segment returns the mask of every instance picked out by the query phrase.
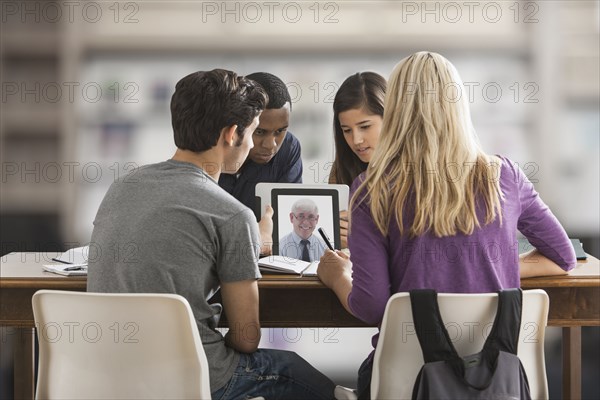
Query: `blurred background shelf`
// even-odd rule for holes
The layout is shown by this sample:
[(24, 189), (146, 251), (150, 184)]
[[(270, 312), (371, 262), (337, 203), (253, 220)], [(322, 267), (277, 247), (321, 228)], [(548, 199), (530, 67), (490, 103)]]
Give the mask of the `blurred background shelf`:
[(32, 31), (21, 29), (12, 32), (7, 30), (11, 28), (3, 28), (2, 51), (5, 56), (14, 57), (49, 58), (56, 58), (60, 45), (60, 38), (56, 32), (51, 30), (45, 31)]
[[(98, 163), (105, 178), (114, 174), (110, 161), (140, 165), (170, 157), (173, 150), (168, 102), (175, 82), (190, 71), (223, 67), (245, 74), (265, 69), (284, 78), (293, 97), (292, 130), (302, 141), (306, 181), (325, 181), (333, 152), (331, 125), (333, 95), (345, 77), (359, 70), (373, 70), (387, 77), (398, 60), (414, 51), (425, 49), (441, 52), (454, 62), (468, 87), (473, 119), (485, 149), (506, 155), (523, 165), (535, 165), (536, 187), (573, 236), (582, 236), (587, 250), (599, 256), (598, 160), (600, 63), (598, 1), (508, 2), (483, 2), (459, 10), (460, 4), (379, 1), (327, 2), (297, 2), (268, 9), (259, 3), (237, 2), (231, 4), (151, 1), (147, 2), (98, 2), (85, 7), (74, 5), (70, 15), (64, 3), (35, 3), (41, 15), (22, 14), (10, 8), (1, 29), (0, 49), (3, 92), (0, 141), (5, 162), (16, 151), (25, 162)], [(108, 181), (87, 183), (80, 173), (75, 181), (56, 181), (62, 201), (52, 201), (42, 209), (57, 216), (60, 222), (58, 242), (87, 241), (91, 232), (91, 220), (76, 217), (85, 214), (79, 208), (96, 209)], [(31, 190), (22, 183), (3, 178), (2, 190), (12, 193), (4, 198), (17, 198)], [(38, 210), (34, 203), (7, 200), (1, 210)], [(574, 198), (565, 189), (585, 185), (590, 195)], [(62, 6), (62, 18), (56, 18), (56, 7)], [(75, 200), (86, 197), (85, 205)]]
[[(587, 250), (599, 256), (598, 158), (600, 67), (598, 1), (509, 2), (482, 2), (460, 10), (460, 4), (379, 1), (327, 2), (297, 2), (267, 10), (260, 3), (236, 2), (231, 4), (151, 1), (74, 5), (70, 15), (63, 3), (35, 3), (40, 15), (23, 14), (9, 8), (1, 30), (0, 48), (3, 91), (0, 140), (4, 159), (16, 149), (23, 161), (68, 163), (115, 162), (141, 164), (167, 158), (174, 149), (170, 131), (169, 101), (175, 81), (190, 71), (221, 66), (245, 74), (265, 69), (282, 77), (290, 89), (294, 104), (291, 129), (303, 143), (306, 180), (325, 181), (327, 163), (333, 159), (331, 123), (333, 95), (345, 77), (359, 70), (373, 70), (387, 77), (398, 60), (416, 50), (427, 49), (441, 52), (454, 62), (468, 87), (474, 123), (486, 150), (510, 156), (522, 165), (535, 163), (538, 190), (574, 236), (582, 236)], [(92, 186), (75, 182), (56, 182), (63, 200), (43, 208), (59, 217), (59, 241), (88, 240), (92, 221), (76, 218), (78, 207), (96, 208), (101, 198), (89, 199), (92, 203), (80, 204), (75, 201)], [(3, 191), (17, 192), (4, 198), (19, 198), (19, 192), (30, 193), (17, 182), (3, 179)], [(564, 188), (578, 188), (584, 185), (590, 196), (573, 198)], [(9, 213), (18, 202), (7, 201), (0, 209)], [(56, 7), (62, 7), (62, 18), (56, 17)], [(38, 149), (27, 155), (24, 146)], [(46, 156), (40, 156), (39, 147), (46, 148)], [(115, 173), (103, 167), (105, 177)], [(576, 217), (572, 210), (586, 210)]]
[(32, 136), (41, 135), (59, 135), (58, 130), (61, 121), (60, 108), (55, 106), (42, 106), (37, 104), (33, 104), (26, 107), (6, 104), (3, 108), (2, 113), (2, 124), (6, 137), (13, 135), (28, 135)]
[(0, 198), (1, 208), (2, 212), (9, 211), (12, 213), (29, 213), (34, 209), (36, 213), (53, 214), (60, 205), (61, 198), (61, 194), (58, 186), (50, 184), (38, 185), (29, 184), (27, 185), (21, 185), (18, 191), (2, 191)]

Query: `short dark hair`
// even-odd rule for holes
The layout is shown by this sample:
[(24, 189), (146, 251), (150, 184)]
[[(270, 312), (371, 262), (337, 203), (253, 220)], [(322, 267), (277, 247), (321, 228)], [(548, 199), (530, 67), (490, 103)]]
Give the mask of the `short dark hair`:
[(336, 183), (351, 185), (354, 179), (361, 173), (366, 170), (368, 164), (361, 161), (357, 155), (350, 148), (345, 139), (339, 120), (339, 114), (345, 111), (363, 108), (368, 112), (383, 117), (384, 107), (384, 101), (387, 84), (385, 78), (378, 74), (373, 72), (359, 72), (349, 77), (342, 83), (335, 96), (333, 104), (334, 115), (333, 120), (336, 153), (332, 169), (335, 173)]
[(264, 90), (268, 96), (268, 102), (266, 108), (269, 109), (278, 109), (284, 107), (286, 102), (290, 102), (290, 111), (292, 107), (292, 101), (286, 84), (278, 77), (272, 74), (264, 72), (256, 72), (246, 76), (246, 78), (250, 79), (258, 83)]
[(178, 82), (171, 100), (171, 116), (175, 142), (176, 146), (180, 149), (201, 152), (208, 150), (216, 145), (220, 136), (222, 129), (237, 124), (237, 132), (241, 140), (245, 130), (252, 122), (257, 115), (264, 110), (267, 100), (264, 90), (256, 83), (231, 71), (220, 69), (215, 69), (211, 71), (198, 71), (188, 75)]

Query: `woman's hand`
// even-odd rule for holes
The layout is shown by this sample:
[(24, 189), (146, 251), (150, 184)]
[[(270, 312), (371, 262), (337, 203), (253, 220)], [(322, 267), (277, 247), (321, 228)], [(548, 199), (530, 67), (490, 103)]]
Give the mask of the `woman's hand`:
[(340, 251), (336, 251), (326, 250), (324, 254), (321, 258), (318, 266), (317, 273), (320, 280), (328, 287), (333, 289), (333, 286), (347, 275), (349, 278), (351, 275), (351, 266), (352, 264), (347, 255)]
[(341, 248), (343, 249), (348, 247), (347, 243), (348, 229), (348, 211), (346, 210), (342, 210), (339, 215), (340, 221), (340, 230)]
[(326, 250), (324, 254), (321, 258), (317, 270), (317, 274), (319, 278), (324, 284), (335, 292), (341, 303), (347, 311), (351, 313), (348, 304), (348, 296), (352, 289), (352, 284), (351, 271), (352, 263), (346, 254), (338, 250), (334, 252), (330, 250)]
[(272, 217), (274, 212), (272, 207), (268, 204), (265, 208), (265, 213), (261, 219), (258, 223), (259, 227), (259, 231), (261, 243), (260, 254), (265, 256), (272, 254), (272, 244), (273, 222)]

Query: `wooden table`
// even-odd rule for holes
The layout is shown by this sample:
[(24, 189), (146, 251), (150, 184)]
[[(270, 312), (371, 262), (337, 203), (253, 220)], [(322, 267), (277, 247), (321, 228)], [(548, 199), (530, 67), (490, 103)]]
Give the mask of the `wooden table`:
[[(566, 276), (530, 278), (521, 280), (521, 288), (526, 289), (534, 289), (539, 288), (545, 290), (549, 296), (550, 302), (548, 321), (548, 326), (555, 326), (562, 327), (562, 399), (581, 399), (581, 326), (600, 326), (600, 276), (590, 277), (572, 277)], [(599, 260), (590, 255), (584, 264), (598, 269)]]
[[(14, 351), (15, 383), (15, 398), (33, 399), (34, 393), (34, 324), (31, 297), (39, 289), (86, 291), (86, 277), (64, 277), (42, 271), (41, 264), (50, 263), (56, 253), (13, 253), (2, 257), (0, 269), (0, 325), (14, 327), (12, 333), (19, 334)], [(563, 399), (581, 399), (581, 326), (600, 326), (600, 277), (579, 277), (561, 276), (525, 279), (520, 283), (523, 289), (541, 288), (547, 292), (550, 298), (548, 325), (563, 327)], [(265, 327), (363, 327), (368, 326), (345, 311), (333, 293), (316, 278), (304, 278), (282, 275), (266, 275), (259, 281), (261, 325)], [(598, 268), (598, 259), (590, 256), (585, 266)]]

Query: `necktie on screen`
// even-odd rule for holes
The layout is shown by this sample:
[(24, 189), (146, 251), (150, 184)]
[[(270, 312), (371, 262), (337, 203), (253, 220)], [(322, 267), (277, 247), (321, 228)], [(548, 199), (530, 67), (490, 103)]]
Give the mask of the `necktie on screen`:
[(301, 259), (304, 261), (310, 262), (309, 249), (308, 247), (310, 243), (308, 240), (303, 239), (300, 242), (302, 246), (302, 255)]

